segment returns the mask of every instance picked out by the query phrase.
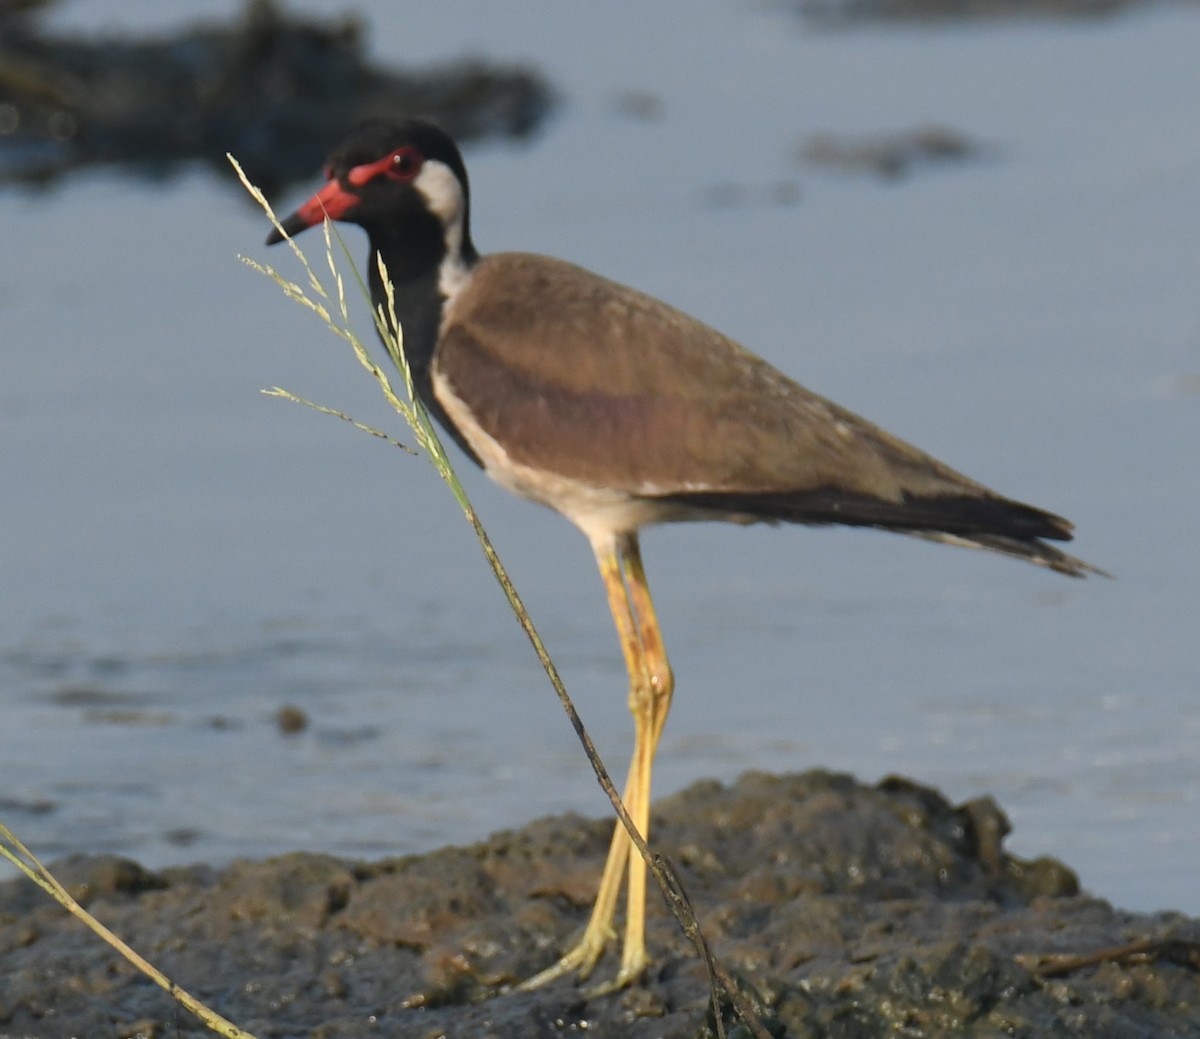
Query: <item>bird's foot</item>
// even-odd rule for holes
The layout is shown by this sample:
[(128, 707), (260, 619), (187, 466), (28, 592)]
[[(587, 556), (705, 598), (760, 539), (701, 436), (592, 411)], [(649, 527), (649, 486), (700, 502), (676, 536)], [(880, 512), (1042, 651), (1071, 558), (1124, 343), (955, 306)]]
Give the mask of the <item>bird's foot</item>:
[(645, 962), (640, 965), (629, 967), (623, 964), (614, 977), (608, 981), (591, 986), (583, 991), (583, 995), (587, 998), (596, 998), (620, 991), (639, 982), (645, 970)]
[(527, 992), (543, 986), (569, 974), (577, 973), (582, 981), (587, 979), (602, 955), (612, 932), (604, 933), (589, 927), (579, 942), (566, 953), (555, 963), (517, 985), (516, 991)]
[[(610, 929), (593, 928), (589, 926), (578, 943), (560, 958), (557, 962), (517, 985), (515, 991), (528, 992), (568, 975), (576, 973), (581, 981), (587, 981), (609, 942), (615, 936)], [(618, 973), (611, 980), (586, 988), (583, 994), (589, 998), (607, 995), (625, 988), (639, 980), (644, 972), (646, 965), (645, 950), (643, 946), (637, 949), (625, 948)]]

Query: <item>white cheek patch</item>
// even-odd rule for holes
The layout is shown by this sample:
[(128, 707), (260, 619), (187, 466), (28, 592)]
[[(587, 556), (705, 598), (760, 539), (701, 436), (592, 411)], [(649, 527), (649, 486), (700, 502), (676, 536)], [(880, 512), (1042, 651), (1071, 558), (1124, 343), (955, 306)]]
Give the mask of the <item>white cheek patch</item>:
[(413, 184), (424, 198), (429, 209), (443, 225), (446, 254), (439, 272), (439, 289), (444, 298), (451, 299), (465, 284), (470, 275), (461, 257), (465, 203), (462, 185), (452, 169), (443, 162), (431, 159), (425, 161)]
[(448, 230), (455, 225), (461, 228), (464, 204), (462, 187), (456, 175), (447, 165), (437, 160), (424, 161), (420, 172), (413, 183), (416, 188), (425, 198), (429, 208)]

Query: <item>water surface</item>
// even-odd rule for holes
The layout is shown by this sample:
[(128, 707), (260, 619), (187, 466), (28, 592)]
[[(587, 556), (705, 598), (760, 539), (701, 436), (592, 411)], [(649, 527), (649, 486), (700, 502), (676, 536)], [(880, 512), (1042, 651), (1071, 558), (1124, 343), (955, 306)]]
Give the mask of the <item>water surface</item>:
[[(864, 532), (679, 527), (647, 533), (645, 556), (680, 686), (655, 777), (661, 794), (703, 777), (823, 765), (872, 779), (895, 771), (942, 787), (953, 799), (993, 794), (1014, 819), (1013, 850), (1065, 858), (1093, 891), (1130, 908), (1200, 910), (1193, 877), (1200, 852), (1198, 453), (1200, 153), (1200, 11), (1165, 6), (1106, 20), (812, 31), (773, 6), (679, 2), (562, 8), (448, 2), (414, 15), (381, 2), (365, 4), (379, 55), (421, 62), (473, 50), (537, 62), (565, 94), (564, 110), (531, 147), (491, 145), (470, 151), (477, 244), (552, 252), (653, 292), (725, 330), (802, 381), (1004, 492), (1066, 514), (1079, 524), (1078, 552), (1119, 577), (1078, 583), (1005, 560)], [(7, 192), (0, 205), (0, 310), (5, 346), (0, 391), (0, 711), (0, 816), (41, 853), (118, 850), (152, 865), (304, 849), (368, 855), (427, 849), (562, 810), (602, 813), (605, 805), (570, 731), (451, 500), (427, 466), (335, 422), (257, 394), (275, 383), (399, 432), (370, 383), (333, 338), (235, 259), (239, 251), (288, 264), (262, 247), (263, 219), (228, 186), (198, 172), (155, 187), (92, 173), (51, 192)], [(630, 740), (620, 657), (587, 544), (567, 523), (463, 473), (612, 771), (623, 773)], [(945, 124), (989, 145), (987, 159), (890, 182), (809, 171), (795, 157), (808, 134), (883, 132), (925, 123)], [(58, 16), (76, 26), (163, 24), (163, 5), (115, 0)], [(634, 119), (620, 99), (635, 90), (660, 101), (661, 119)], [(285, 738), (274, 722), (285, 703), (309, 715), (309, 731)]]

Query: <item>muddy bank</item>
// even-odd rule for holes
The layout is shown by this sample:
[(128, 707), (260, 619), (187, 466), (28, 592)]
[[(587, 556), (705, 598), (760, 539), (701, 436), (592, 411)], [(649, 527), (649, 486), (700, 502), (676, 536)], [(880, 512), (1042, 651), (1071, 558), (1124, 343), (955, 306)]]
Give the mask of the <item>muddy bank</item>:
[[(703, 782), (657, 806), (655, 843), (674, 860), (715, 953), (759, 1000), (765, 1018), (789, 1036), (1200, 1036), (1200, 922), (1173, 914), (1127, 914), (1080, 893), (1074, 873), (1055, 860), (1019, 861), (1001, 848), (1008, 822), (989, 800), (953, 807), (935, 792), (898, 779), (867, 788), (844, 776), (813, 772), (784, 778), (750, 773), (732, 787)], [(184, 986), (257, 1036), (553, 1036), (585, 1031), (596, 1035), (691, 1037), (707, 1035), (707, 990), (702, 970), (657, 897), (650, 904), (650, 945), (656, 961), (643, 988), (591, 999), (566, 980), (531, 995), (505, 993), (506, 987), (549, 963), (586, 918), (610, 831), (609, 822), (564, 817), (539, 821), (472, 846), (374, 863), (300, 853), (262, 862), (149, 871), (122, 859), (88, 858), (59, 863), (60, 874), (98, 916)], [(209, 1034), (25, 881), (0, 885), (0, 1035), (187, 1036)], [(597, 973), (614, 970), (609, 956)]]

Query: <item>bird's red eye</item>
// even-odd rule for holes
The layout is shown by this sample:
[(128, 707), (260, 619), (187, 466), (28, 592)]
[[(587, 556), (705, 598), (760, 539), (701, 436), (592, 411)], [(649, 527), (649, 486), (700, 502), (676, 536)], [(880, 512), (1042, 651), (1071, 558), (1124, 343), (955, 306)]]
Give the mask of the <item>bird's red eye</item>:
[(416, 148), (411, 146), (404, 146), (375, 161), (352, 167), (346, 174), (347, 182), (357, 188), (363, 188), (378, 177), (385, 176), (394, 182), (409, 183), (416, 179), (422, 168), (425, 156)]
[(391, 154), (386, 171), (387, 176), (392, 180), (404, 182), (411, 181), (419, 174), (423, 163), (423, 157), (417, 149), (407, 146), (398, 149)]
[(324, 180), (329, 181), (333, 180), (334, 176), (334, 171), (331, 164), (325, 164), (322, 168), (322, 176)]

